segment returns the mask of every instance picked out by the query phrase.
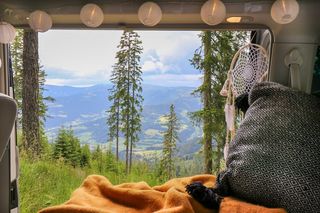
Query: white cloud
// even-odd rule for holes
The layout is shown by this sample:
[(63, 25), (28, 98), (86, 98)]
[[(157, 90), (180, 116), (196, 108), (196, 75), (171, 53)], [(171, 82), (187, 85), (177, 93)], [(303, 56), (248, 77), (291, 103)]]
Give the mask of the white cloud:
[[(115, 62), (115, 58), (122, 31), (108, 30), (52, 30), (39, 35), (39, 47), (40, 61), (47, 71), (47, 84), (80, 86), (81, 85), (90, 85), (100, 83), (104, 83), (108, 81), (113, 66)], [(142, 70), (149, 75), (164, 73), (168, 73), (182, 69), (178, 66), (181, 61), (187, 61), (191, 52), (201, 44), (197, 36), (198, 32), (192, 32), (182, 31), (178, 32), (166, 31), (138, 31), (143, 43)], [(183, 67), (182, 73), (186, 70)]]
[(158, 60), (147, 60), (146, 62), (145, 60), (142, 66), (142, 71), (145, 72), (150, 72), (161, 71), (159, 72), (163, 73), (167, 71), (170, 70), (170, 66), (164, 64)]
[[(47, 78), (46, 80), (46, 84), (49, 85), (66, 86), (64, 85), (70, 86), (81, 87), (92, 86), (98, 83), (99, 82), (94, 81), (90, 81), (82, 79), (71, 79), (53, 78)], [(101, 83), (103, 83), (102, 81)]]
[(117, 45), (120, 39), (121, 31), (98, 31), (76, 30), (52, 30), (39, 35), (39, 50), (41, 63), (46, 67), (62, 69), (74, 76), (81, 77), (85, 77), (98, 74), (100, 72), (110, 71), (115, 61), (115, 54), (117, 50)]
[(139, 31), (139, 33), (143, 42), (144, 52), (155, 51), (159, 57), (160, 61), (167, 60), (174, 60), (186, 56), (188, 53), (188, 51), (185, 51), (191, 48), (189, 47), (196, 48), (200, 45), (200, 41), (196, 35), (200, 32), (190, 31)]
[(150, 84), (162, 86), (168, 86), (173, 87), (182, 86), (195, 87), (200, 85), (201, 83), (201, 74), (161, 74), (157, 75), (152, 75), (144, 76), (144, 82), (148, 84)]

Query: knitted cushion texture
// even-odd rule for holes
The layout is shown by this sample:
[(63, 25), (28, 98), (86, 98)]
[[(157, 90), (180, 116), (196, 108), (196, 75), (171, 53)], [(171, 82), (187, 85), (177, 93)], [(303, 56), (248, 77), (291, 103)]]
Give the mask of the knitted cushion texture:
[(230, 143), (227, 161), (227, 169), (225, 174), (221, 178), (226, 178), (232, 194), (240, 198), (251, 202), (269, 207), (281, 207), (286, 209), (290, 213), (320, 212), (320, 99), (310, 95), (290, 89), (279, 84), (270, 82), (263, 82), (254, 86), (249, 95), (249, 102), (250, 106), (244, 119), (238, 129), (235, 138)]

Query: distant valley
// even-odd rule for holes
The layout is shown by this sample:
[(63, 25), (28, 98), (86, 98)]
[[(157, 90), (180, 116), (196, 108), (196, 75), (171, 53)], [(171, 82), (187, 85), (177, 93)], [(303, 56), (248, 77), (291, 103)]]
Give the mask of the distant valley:
[[(54, 142), (56, 136), (58, 131), (61, 126), (70, 127), (74, 130), (75, 134), (80, 140), (82, 144), (89, 144), (92, 148), (99, 144), (105, 148), (109, 148), (108, 137), (108, 129), (106, 123), (107, 114), (106, 112), (110, 106), (108, 99), (108, 90), (112, 85), (97, 85), (89, 87), (76, 87), (45, 85), (45, 95), (53, 97), (56, 101), (53, 103), (48, 103), (48, 117), (45, 123), (46, 132), (50, 142)], [(199, 142), (201, 138), (201, 128), (193, 126), (188, 116), (188, 112), (192, 112), (201, 108), (200, 98), (190, 95), (194, 88), (188, 87), (165, 87), (150, 85), (143, 85), (143, 93), (144, 101), (143, 106), (142, 131), (140, 135), (140, 141), (138, 142), (134, 151), (136, 157), (142, 157), (151, 156), (161, 151), (162, 147), (162, 132), (165, 130), (162, 116), (168, 113), (170, 104), (174, 104), (180, 123), (180, 130), (179, 134), (180, 140), (177, 145), (178, 155), (182, 156), (194, 153), (198, 151), (200, 147)], [(121, 138), (121, 145), (124, 139)], [(122, 145), (121, 150), (124, 150)], [(114, 143), (112, 147), (114, 150)]]

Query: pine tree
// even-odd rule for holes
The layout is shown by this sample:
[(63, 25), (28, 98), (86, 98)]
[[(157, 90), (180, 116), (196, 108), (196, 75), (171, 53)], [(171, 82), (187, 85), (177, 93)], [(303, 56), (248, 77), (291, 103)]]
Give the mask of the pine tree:
[[(138, 34), (132, 31), (127, 30), (123, 32), (118, 48), (119, 50), (116, 55), (117, 62), (114, 67), (112, 74), (111, 81), (113, 83), (113, 87), (110, 91), (109, 100), (113, 102), (113, 104), (109, 110), (108, 122), (109, 128), (109, 138), (112, 139), (116, 138), (117, 148), (118, 146), (119, 138), (119, 130), (125, 136), (126, 158), (126, 173), (129, 173), (131, 169), (133, 148), (138, 140), (138, 135), (141, 128), (141, 116), (143, 99), (141, 94), (142, 92), (142, 79), (141, 77), (142, 73), (140, 63), (140, 56), (142, 52), (141, 41)], [(118, 147), (116, 151), (118, 154)]]
[[(14, 86), (15, 98), (18, 104), (18, 122), (17, 122), (19, 130), (22, 126), (22, 107), (23, 99), (22, 95), (23, 93), (22, 91), (24, 79), (22, 78), (30, 78), (27, 72), (24, 76), (23, 55), (28, 53), (24, 53), (24, 51), (32, 51), (28, 49), (24, 49), (24, 30), (17, 30), (17, 35), (14, 41), (11, 46), (11, 54), (13, 73)], [(45, 103), (45, 101), (53, 102), (55, 100), (51, 97), (43, 97), (45, 78), (46, 74), (42, 66), (39, 65), (40, 63), (38, 58), (38, 66), (34, 65), (36, 69), (39, 67), (38, 74), (38, 85), (39, 83), (38, 90), (38, 110), (39, 114), (38, 115), (40, 123), (39, 124), (39, 153), (43, 154), (48, 151), (48, 144), (44, 129), (44, 122), (46, 118), (47, 106)], [(38, 50), (34, 50), (35, 55), (36, 54), (32, 60), (36, 60)], [(37, 38), (35, 40), (31, 40), (37, 43)], [(37, 48), (37, 44), (35, 47)], [(24, 112), (26, 113), (26, 109)]]
[(53, 156), (56, 159), (63, 159), (63, 161), (70, 164), (74, 167), (80, 165), (81, 159), (81, 151), (79, 139), (74, 136), (74, 132), (71, 128), (67, 129), (66, 130), (63, 126), (59, 131), (57, 138), (54, 145)]
[(22, 92), (22, 115), (23, 143), (23, 147), (26, 151), (28, 156), (34, 159), (39, 158), (41, 151), (40, 134), (39, 103), (39, 66), (38, 62), (39, 58), (38, 53), (38, 34), (32, 30), (24, 30), (23, 43), (23, 57)]
[(175, 152), (176, 148), (176, 143), (179, 139), (178, 138), (178, 134), (179, 126), (177, 117), (174, 108), (174, 107), (173, 103), (170, 107), (170, 112), (169, 114), (165, 116), (167, 122), (166, 125), (167, 130), (164, 133), (162, 157), (160, 164), (161, 177), (164, 181), (170, 179), (175, 176), (174, 157)]
[(81, 151), (80, 166), (83, 167), (87, 166), (90, 167), (90, 163), (91, 153), (89, 147), (88, 143), (87, 145), (86, 143), (85, 145), (81, 147)]
[(100, 173), (102, 173), (103, 167), (103, 153), (100, 147), (100, 145), (98, 145), (92, 154), (92, 159), (97, 162), (98, 169)]
[(130, 70), (131, 75), (130, 77), (132, 85), (131, 92), (132, 97), (131, 110), (131, 121), (130, 119), (131, 125), (130, 143), (129, 172), (131, 172), (132, 162), (133, 148), (139, 139), (138, 134), (141, 130), (141, 114), (143, 109), (142, 105), (143, 101), (142, 92), (142, 76), (141, 78), (142, 72), (140, 62), (142, 51), (142, 46), (141, 48), (142, 41), (137, 33), (133, 32), (132, 35), (132, 44), (130, 53), (131, 71)]
[(80, 165), (81, 157), (81, 152), (80, 143), (79, 139), (75, 137), (73, 132), (71, 129), (71, 132), (70, 132), (72, 136), (70, 137), (71, 151), (70, 156), (69, 154), (68, 159), (70, 163), (73, 167)]
[(121, 82), (120, 83), (122, 71), (121, 73), (119, 69), (121, 65), (122, 52), (118, 52), (115, 58), (119, 61), (113, 66), (113, 70), (111, 74), (111, 78), (110, 80), (112, 84), (113, 82), (113, 87), (109, 90), (110, 96), (109, 94), (108, 100), (113, 103), (109, 110), (107, 111), (108, 115), (107, 122), (109, 129), (108, 135), (110, 143), (115, 139), (116, 141), (116, 156), (117, 162), (119, 159), (119, 148), (120, 126), (120, 110), (121, 92), (120, 94)]
[(58, 135), (57, 137), (54, 145), (53, 156), (56, 159), (63, 158), (63, 156), (66, 156), (70, 153), (67, 153), (66, 142), (66, 130), (64, 128), (60, 128), (62, 129), (59, 129)]
[[(204, 73), (203, 81), (202, 85), (193, 92), (193, 94), (200, 94), (204, 108), (196, 112), (191, 113), (192, 120), (196, 123), (202, 123), (203, 127), (203, 148), (205, 160), (205, 173), (211, 174), (213, 169), (217, 173), (220, 168), (220, 162), (222, 158), (222, 154), (225, 141), (225, 123), (224, 112), (225, 98), (220, 96), (220, 91), (227, 77), (227, 72), (234, 54), (245, 41), (248, 37), (248, 32), (226, 31), (204, 31), (198, 36), (202, 39), (202, 44), (195, 52), (191, 62), (194, 67)], [(214, 140), (217, 145), (213, 151), (212, 144)], [(215, 157), (213, 166), (213, 153)]]

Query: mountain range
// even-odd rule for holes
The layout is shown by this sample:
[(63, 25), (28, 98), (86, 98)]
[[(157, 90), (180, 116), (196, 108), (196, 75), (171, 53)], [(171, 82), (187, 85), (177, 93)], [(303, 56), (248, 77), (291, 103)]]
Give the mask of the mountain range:
[[(45, 85), (45, 96), (51, 96), (56, 100), (52, 103), (48, 102), (48, 117), (45, 122), (45, 128), (50, 142), (54, 142), (59, 129), (63, 126), (67, 128), (71, 127), (74, 131), (75, 135), (80, 139), (81, 144), (89, 144), (92, 149), (98, 144), (106, 148), (111, 145), (114, 150), (114, 144), (108, 142), (108, 128), (106, 123), (107, 117), (107, 111), (111, 104), (108, 100), (109, 90), (112, 85), (106, 84), (87, 87), (75, 87), (65, 86)], [(189, 113), (197, 110), (201, 108), (200, 98), (190, 95), (195, 88), (189, 87), (166, 87), (144, 84), (142, 94), (144, 98), (142, 117), (142, 130), (139, 136), (141, 138), (134, 149), (135, 156), (150, 156), (161, 151), (163, 136), (162, 134), (165, 129), (165, 120), (163, 116), (169, 113), (170, 104), (174, 104), (178, 119), (180, 124), (179, 139), (177, 146), (178, 155), (182, 156), (194, 153), (198, 151), (200, 147), (199, 142), (201, 139), (202, 132), (200, 127), (194, 126), (189, 117)], [(121, 143), (120, 150), (124, 151), (123, 138), (120, 138)]]

